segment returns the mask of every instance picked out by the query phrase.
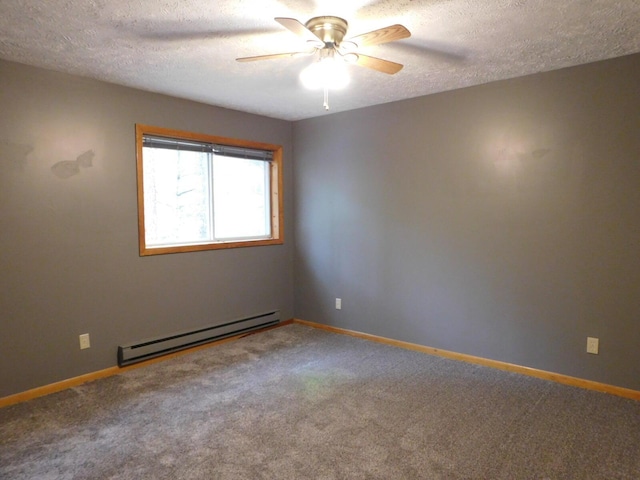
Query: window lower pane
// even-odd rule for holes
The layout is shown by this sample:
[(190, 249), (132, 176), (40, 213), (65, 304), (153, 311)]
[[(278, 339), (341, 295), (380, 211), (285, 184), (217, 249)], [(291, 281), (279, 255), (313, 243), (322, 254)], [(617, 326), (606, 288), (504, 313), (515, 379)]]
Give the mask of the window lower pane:
[(156, 246), (195, 243), (209, 241), (211, 237), (210, 181), (208, 153), (152, 148), (145, 147), (143, 151), (144, 191), (145, 239), (147, 246)]
[(215, 228), (214, 235), (216, 239), (268, 238), (271, 234), (270, 225), (269, 162), (258, 160), (252, 160), (214, 156), (213, 161), (213, 197)]

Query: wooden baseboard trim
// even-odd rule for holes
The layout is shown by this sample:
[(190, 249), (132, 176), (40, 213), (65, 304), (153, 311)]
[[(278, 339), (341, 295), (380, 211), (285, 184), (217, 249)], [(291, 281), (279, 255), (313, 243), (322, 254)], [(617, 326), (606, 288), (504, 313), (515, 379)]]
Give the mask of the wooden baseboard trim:
[(485, 358), (440, 349), (369, 334), (294, 318), (292, 322), (335, 333), (347, 335), (375, 342), (446, 358), (489, 367), (530, 376), (563, 384), (601, 392), (635, 400), (640, 400), (640, 391), (616, 386), (570, 376)]
[(119, 374), (133, 369), (140, 368), (153, 364), (215, 346), (242, 338), (251, 335), (293, 323), (293, 319), (289, 319), (269, 327), (237, 335), (176, 352), (124, 367), (111, 367), (39, 387), (15, 394), (0, 398), (0, 408), (5, 407), (78, 386), (85, 383)]
[(99, 371), (93, 372), (75, 377), (32, 389), (12, 395), (0, 398), (0, 408), (27, 401), (39, 397), (47, 395), (80, 385), (81, 384), (102, 378), (108, 377), (119, 373), (120, 369), (117, 367), (111, 367)]

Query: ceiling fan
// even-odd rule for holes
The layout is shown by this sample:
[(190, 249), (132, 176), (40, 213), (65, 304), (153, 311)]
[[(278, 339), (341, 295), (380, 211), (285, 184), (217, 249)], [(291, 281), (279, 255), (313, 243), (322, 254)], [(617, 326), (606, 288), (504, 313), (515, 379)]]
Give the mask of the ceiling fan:
[(324, 88), (325, 96), (324, 106), (328, 111), (328, 89), (333, 88), (338, 88), (345, 85), (349, 80), (344, 65), (349, 63), (392, 75), (398, 72), (403, 68), (401, 64), (363, 54), (357, 50), (362, 47), (382, 44), (408, 38), (411, 34), (407, 28), (401, 25), (397, 24), (378, 29), (349, 38), (345, 40), (348, 29), (348, 22), (342, 18), (334, 16), (318, 16), (310, 19), (304, 24), (295, 19), (279, 17), (274, 19), (281, 25), (302, 38), (307, 42), (309, 48), (304, 51), (282, 53), (236, 58), (240, 62), (245, 62), (274, 59), (307, 55), (317, 55), (317, 61), (301, 72), (301, 81), (310, 88)]

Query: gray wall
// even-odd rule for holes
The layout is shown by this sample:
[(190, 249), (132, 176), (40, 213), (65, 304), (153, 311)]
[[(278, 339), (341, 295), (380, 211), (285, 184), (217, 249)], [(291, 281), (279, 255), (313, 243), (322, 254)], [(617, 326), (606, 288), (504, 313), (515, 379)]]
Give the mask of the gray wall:
[[(117, 344), (279, 308), (284, 318), (296, 317), (426, 345), (640, 389), (640, 120), (640, 55), (299, 122), (292, 124), (0, 61), (0, 397), (114, 365)], [(135, 122), (273, 143), (285, 146), (285, 245), (146, 257), (138, 257), (134, 126)], [(64, 180), (51, 167), (92, 151), (92, 166)], [(601, 337), (601, 355), (584, 353), (586, 336)], [(92, 348), (79, 351), (78, 334), (91, 333)], [(334, 298), (343, 298), (343, 310), (334, 310)]]
[[(294, 123), (295, 155), (296, 276), (295, 313), (298, 318), (640, 390), (640, 63), (638, 55)], [(587, 336), (600, 337), (600, 356), (585, 354)], [(343, 298), (342, 311), (334, 310), (334, 298)]]
[[(0, 397), (115, 365), (116, 345), (198, 326), (205, 326), (277, 308), (285, 319), (293, 317), (292, 123), (222, 109), (5, 62), (0, 63)], [(135, 122), (284, 145), (285, 245), (144, 257), (138, 257), (135, 144)], [(51, 168), (62, 161), (74, 161), (84, 153), (92, 158), (92, 167), (81, 167), (79, 173), (63, 180)], [(91, 349), (79, 351), (78, 334), (91, 334)]]

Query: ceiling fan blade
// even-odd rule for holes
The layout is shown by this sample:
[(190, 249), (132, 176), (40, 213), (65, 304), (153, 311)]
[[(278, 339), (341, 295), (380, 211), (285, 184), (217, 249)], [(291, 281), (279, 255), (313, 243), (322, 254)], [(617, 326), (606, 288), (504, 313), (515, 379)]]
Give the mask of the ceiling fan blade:
[(348, 39), (347, 41), (354, 43), (359, 47), (375, 45), (391, 42), (410, 37), (411, 35), (410, 31), (405, 27), (399, 24), (395, 24), (390, 26), (368, 32)]
[(266, 60), (282, 58), (289, 57), (295, 57), (299, 56), (310, 55), (314, 53), (314, 51), (308, 52), (294, 52), (273, 54), (256, 56), (244, 57), (236, 58), (236, 61), (241, 62), (247, 62), (261, 60)]
[(277, 17), (275, 20), (290, 31), (306, 40), (308, 42), (319, 48), (324, 47), (324, 43), (310, 30), (306, 28), (306, 26), (299, 21), (293, 18)]
[(355, 62), (357, 65), (375, 70), (384, 73), (392, 75), (400, 71), (404, 65), (393, 62), (361, 54), (357, 54), (358, 58)]

